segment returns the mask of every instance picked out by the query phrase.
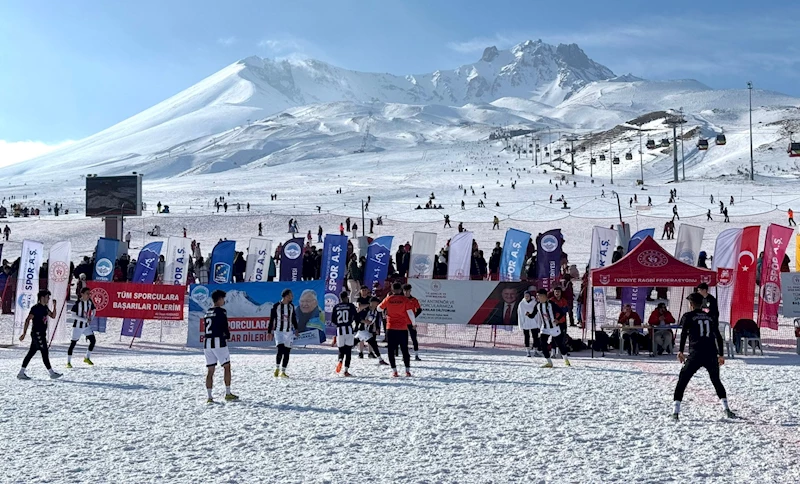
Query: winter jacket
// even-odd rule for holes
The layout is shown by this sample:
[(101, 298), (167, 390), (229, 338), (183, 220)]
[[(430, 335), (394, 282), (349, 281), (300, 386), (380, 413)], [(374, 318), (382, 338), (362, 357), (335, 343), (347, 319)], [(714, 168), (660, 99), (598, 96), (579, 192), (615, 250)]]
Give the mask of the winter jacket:
[(357, 262), (354, 258), (348, 265), (348, 280), (354, 280), (359, 282), (363, 282), (363, 275), (362, 271)]
[(537, 301), (533, 299), (526, 301), (524, 299), (519, 302), (518, 309), (518, 324), (520, 328), (524, 330), (539, 329), (540, 325), (539, 320), (535, 318), (526, 316), (529, 314), (533, 314)]

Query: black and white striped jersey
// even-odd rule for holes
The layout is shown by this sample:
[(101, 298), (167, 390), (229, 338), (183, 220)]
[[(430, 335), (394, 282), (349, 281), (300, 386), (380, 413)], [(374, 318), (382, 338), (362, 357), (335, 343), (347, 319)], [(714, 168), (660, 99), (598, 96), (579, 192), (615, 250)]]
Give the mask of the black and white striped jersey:
[(269, 327), (269, 331), (288, 332), (293, 332), (297, 330), (298, 326), (296, 317), (295, 306), (291, 303), (285, 303), (278, 302), (272, 306)]
[(534, 319), (538, 321), (542, 330), (551, 330), (559, 326), (555, 317), (554, 304), (550, 301), (548, 301), (543, 303), (539, 302), (536, 305), (532, 314)]
[(220, 307), (210, 307), (207, 311), (204, 317), (204, 348), (221, 348), (227, 346), (227, 341), (230, 337), (227, 315), (226, 310)]
[(383, 313), (377, 308), (373, 310), (368, 308), (359, 312), (357, 320), (358, 321), (357, 330), (360, 331), (365, 330), (375, 334), (379, 333), (383, 319)]
[(354, 333), (354, 324), (356, 323), (357, 315), (357, 311), (354, 305), (348, 302), (349, 303), (340, 303), (335, 306), (332, 311), (332, 321), (337, 329), (337, 336), (346, 335)]
[(95, 311), (95, 306), (91, 299), (84, 301), (79, 299), (79, 300), (75, 302), (71, 309), (71, 313), (73, 314), (73, 327), (81, 328), (89, 326), (89, 322), (88, 321)]

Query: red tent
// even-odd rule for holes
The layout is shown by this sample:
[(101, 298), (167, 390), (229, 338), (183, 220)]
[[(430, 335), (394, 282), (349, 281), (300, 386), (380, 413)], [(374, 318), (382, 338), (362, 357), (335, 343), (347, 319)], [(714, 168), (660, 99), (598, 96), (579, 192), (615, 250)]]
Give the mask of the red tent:
[(630, 252), (617, 262), (609, 266), (592, 271), (592, 284), (596, 287), (606, 286), (627, 287), (694, 287), (701, 283), (705, 283), (711, 286), (716, 285), (716, 271), (704, 269), (685, 264), (668, 253), (654, 240), (648, 236)]

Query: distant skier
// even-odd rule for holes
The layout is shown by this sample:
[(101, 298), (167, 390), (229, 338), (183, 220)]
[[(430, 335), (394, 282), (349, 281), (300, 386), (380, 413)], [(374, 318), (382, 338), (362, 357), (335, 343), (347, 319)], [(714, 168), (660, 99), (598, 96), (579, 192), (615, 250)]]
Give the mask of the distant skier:
[(258, 235), (259, 237), (263, 235), (263, 226), (261, 222), (259, 222), (258, 225)]
[(728, 209), (726, 206), (723, 211), (724, 219), (724, 223), (729, 223), (730, 221), (728, 214)]
[(317, 235), (318, 237), (317, 242), (319, 243), (323, 243), (323, 230), (320, 224), (318, 227)]
[(493, 223), (492, 230), (497, 229), (499, 230), (500, 229), (499, 224), (499, 218), (495, 215), (493, 218)]
[(446, 214), (444, 217), (444, 227), (442, 228), (452, 228), (450, 222), (450, 218), (449, 214)]
[(207, 403), (213, 403), (212, 391), (213, 387), (213, 378), (217, 363), (224, 369), (225, 397), (225, 401), (236, 401), (239, 397), (231, 393), (231, 378), (230, 355), (227, 342), (230, 338), (230, 332), (228, 322), (227, 313), (224, 308), (226, 293), (220, 290), (216, 290), (211, 294), (213, 306), (208, 309), (204, 317), (204, 349), (207, 371), (206, 381), (207, 397)]
[(673, 218), (679, 220), (680, 220), (680, 217), (679, 217), (677, 205), (674, 205), (673, 208), (672, 213), (673, 211)]
[(4, 226), (3, 232), (5, 241), (8, 241), (11, 231), (10, 227), (7, 225)]
[(713, 219), (711, 215), (711, 211), (712, 210), (708, 209), (707, 214), (707, 221), (713, 221)]
[(788, 218), (788, 225), (791, 226), (795, 226), (797, 225), (793, 217), (793, 211), (790, 207), (787, 212)]

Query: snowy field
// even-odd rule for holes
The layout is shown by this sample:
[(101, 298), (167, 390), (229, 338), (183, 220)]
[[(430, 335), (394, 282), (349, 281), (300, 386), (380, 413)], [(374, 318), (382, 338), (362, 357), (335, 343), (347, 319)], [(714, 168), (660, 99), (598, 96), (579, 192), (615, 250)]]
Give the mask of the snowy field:
[[(688, 387), (680, 423), (670, 421), (672, 394), (680, 366), (673, 358), (588, 358), (587, 353), (574, 357), (571, 369), (555, 359), (555, 369), (540, 369), (541, 360), (524, 358), (520, 352), (456, 349), (424, 350), (411, 378), (392, 379), (387, 370), (368, 359), (353, 361), (354, 379), (335, 376), (333, 349), (293, 350), (286, 381), (272, 378), (273, 350), (233, 351), (233, 389), (243, 400), (235, 403), (205, 404), (203, 356), (196, 350), (154, 348), (131, 351), (118, 346), (97, 348), (94, 368), (78, 364), (58, 381), (50, 381), (38, 358), (28, 369), (33, 380), (23, 383), (13, 378), (24, 353), (23, 349), (0, 349), (0, 390), (6, 410), (0, 414), (0, 441), (4, 443), (3, 482), (249, 482), (311, 483), (634, 482), (798, 482), (800, 478), (800, 368), (794, 355), (778, 354), (729, 360), (721, 372), (732, 406), (744, 419), (726, 421), (706, 374), (701, 370)], [(53, 367), (63, 369), (65, 348), (53, 348)], [(223, 391), (219, 372), (214, 393), (220, 401)]]

